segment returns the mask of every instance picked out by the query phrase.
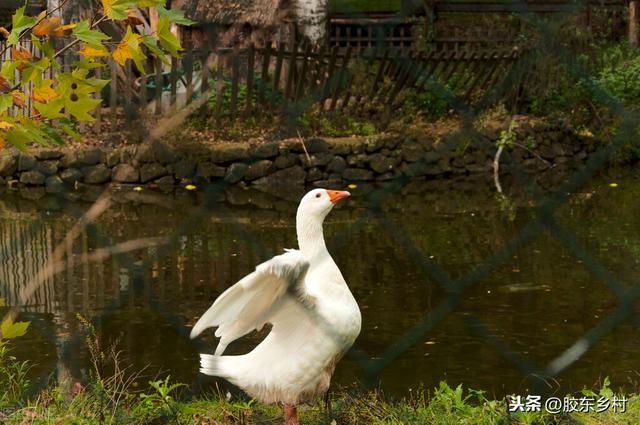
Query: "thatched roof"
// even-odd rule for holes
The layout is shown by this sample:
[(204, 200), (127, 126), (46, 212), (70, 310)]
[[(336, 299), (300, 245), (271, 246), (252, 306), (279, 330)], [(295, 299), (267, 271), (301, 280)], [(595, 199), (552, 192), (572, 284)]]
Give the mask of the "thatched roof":
[(248, 24), (254, 27), (264, 27), (278, 24), (278, 13), (283, 0), (174, 0), (172, 4), (173, 8), (184, 10), (186, 16), (196, 22), (201, 23), (210, 23), (222, 25), (239, 25)]

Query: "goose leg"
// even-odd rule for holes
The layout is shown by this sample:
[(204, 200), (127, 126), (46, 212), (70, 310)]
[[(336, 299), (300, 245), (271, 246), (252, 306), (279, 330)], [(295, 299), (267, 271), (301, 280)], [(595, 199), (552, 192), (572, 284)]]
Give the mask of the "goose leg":
[(296, 406), (294, 405), (286, 404), (285, 402), (284, 407), (284, 411), (285, 425), (299, 425), (299, 423)]

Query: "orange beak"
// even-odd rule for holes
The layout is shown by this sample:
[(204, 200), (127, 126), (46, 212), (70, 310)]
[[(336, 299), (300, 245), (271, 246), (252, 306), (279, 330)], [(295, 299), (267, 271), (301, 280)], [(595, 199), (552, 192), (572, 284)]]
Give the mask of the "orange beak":
[(342, 199), (350, 196), (350, 193), (347, 191), (327, 190), (330, 200), (334, 205), (339, 201)]

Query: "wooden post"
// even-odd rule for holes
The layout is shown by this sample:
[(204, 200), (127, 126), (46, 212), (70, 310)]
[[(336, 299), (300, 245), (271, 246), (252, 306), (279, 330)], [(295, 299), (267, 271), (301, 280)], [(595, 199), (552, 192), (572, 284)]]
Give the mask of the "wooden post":
[(246, 94), (244, 116), (249, 117), (252, 111), (253, 94), (254, 88), (254, 75), (255, 53), (255, 48), (253, 43), (251, 43), (248, 50), (247, 55), (247, 73), (246, 80), (247, 90)]
[(231, 82), (231, 101), (230, 108), (231, 118), (235, 120), (237, 112), (238, 94), (239, 72), (239, 46), (240, 45), (236, 44), (233, 49), (232, 53), (231, 62), (232, 67)]
[(265, 93), (268, 82), (269, 77), (268, 72), (270, 63), (271, 49), (271, 42), (267, 42), (266, 47), (261, 51), (263, 52), (262, 63), (261, 76), (258, 97), (260, 103), (263, 103), (265, 100)]
[(273, 88), (271, 101), (272, 105), (276, 103), (276, 98), (279, 87), (279, 83), (280, 77), (282, 70), (284, 55), (285, 43), (279, 42), (278, 52), (276, 62), (274, 74)]
[(629, 45), (634, 48), (638, 48), (638, 17), (640, 6), (640, 0), (630, 0), (629, 5), (629, 18), (628, 31)]
[(177, 71), (178, 65), (177, 58), (173, 57), (171, 59), (170, 88), (170, 109), (173, 113), (177, 111), (177, 84), (178, 78)]
[(225, 59), (222, 51), (218, 48), (216, 56), (217, 65), (216, 84), (216, 103), (215, 116), (218, 121), (221, 118), (222, 106), (223, 84), (224, 62)]

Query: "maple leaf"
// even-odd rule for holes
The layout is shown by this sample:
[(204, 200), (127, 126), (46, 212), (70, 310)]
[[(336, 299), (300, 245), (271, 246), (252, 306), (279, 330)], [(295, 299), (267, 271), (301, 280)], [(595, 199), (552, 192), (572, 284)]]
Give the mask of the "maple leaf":
[(46, 11), (43, 11), (37, 16), (38, 24), (33, 27), (32, 32), (36, 37), (60, 37), (64, 36), (64, 31), (60, 29), (61, 23), (61, 17), (57, 16), (46, 17)]
[(77, 23), (73, 30), (73, 34), (79, 39), (85, 43), (97, 48), (102, 47), (102, 42), (111, 38), (107, 35), (101, 32), (96, 30), (92, 30), (88, 21), (84, 20)]
[(60, 27), (59, 28), (60, 30), (65, 31), (70, 30), (76, 27), (77, 25), (77, 23), (73, 23), (71, 24), (67, 24)]
[(109, 18), (113, 20), (119, 20), (119, 21), (127, 19), (127, 10), (131, 4), (131, 0), (102, 0), (103, 10), (105, 15)]
[(86, 57), (101, 57), (108, 56), (109, 54), (108, 50), (104, 47), (100, 47), (100, 48), (89, 45), (84, 45), (79, 51), (80, 54)]
[(133, 60), (136, 66), (141, 72), (145, 72), (142, 61), (146, 57), (142, 51), (140, 44), (144, 41), (144, 37), (138, 34), (134, 34), (131, 29), (131, 27), (127, 27), (127, 32), (120, 42), (113, 51), (112, 55), (115, 61), (122, 66), (125, 65), (126, 61), (129, 59)]
[(9, 45), (13, 45), (17, 43), (19, 39), (22, 32), (23, 31), (31, 27), (36, 21), (36, 17), (24, 16), (25, 6), (17, 9), (12, 18), (12, 29), (8, 38), (7, 39)]
[(23, 107), (25, 104), (25, 94), (17, 90), (15, 90), (11, 92), (13, 103), (13, 104), (19, 107)]
[(32, 93), (32, 99), (37, 102), (45, 103), (59, 96), (59, 94), (52, 88), (53, 80), (43, 80), (39, 86), (33, 88)]
[(14, 60), (16, 64), (16, 68), (18, 71), (22, 71), (27, 68), (28, 65), (24, 62), (32, 58), (31, 54), (26, 48), (19, 46), (16, 48), (11, 47), (11, 56), (13, 60)]
[(10, 91), (11, 91), (12, 86), (11, 85), (7, 80), (7, 79), (2, 76), (0, 76), (0, 92), (6, 93)]

